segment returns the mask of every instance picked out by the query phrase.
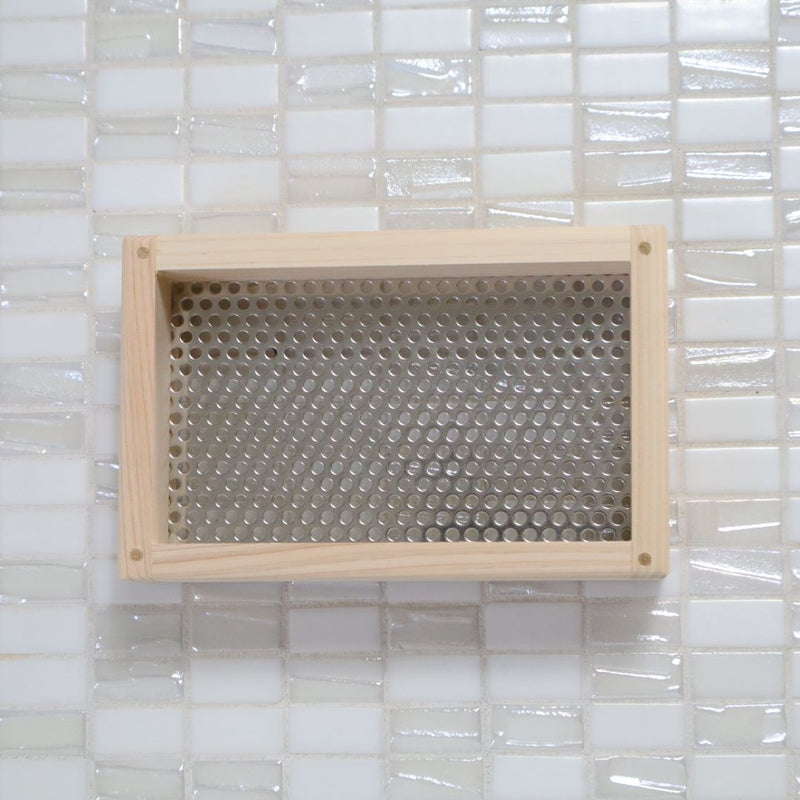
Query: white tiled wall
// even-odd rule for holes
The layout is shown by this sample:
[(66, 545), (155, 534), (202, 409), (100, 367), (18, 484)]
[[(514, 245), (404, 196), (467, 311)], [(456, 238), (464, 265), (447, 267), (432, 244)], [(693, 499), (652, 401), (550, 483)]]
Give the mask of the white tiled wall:
[[(455, 0), (114, 0), (0, 0), (0, 552), (0, 796), (35, 800), (288, 798), (552, 800), (681, 797), (703, 800), (782, 800), (800, 789), (800, 226), (800, 8), (795, 0), (706, 0), (473, 4)], [(666, 223), (671, 241), (673, 574), (661, 584), (121, 585), (115, 575), (120, 249), (123, 234), (630, 223)]]

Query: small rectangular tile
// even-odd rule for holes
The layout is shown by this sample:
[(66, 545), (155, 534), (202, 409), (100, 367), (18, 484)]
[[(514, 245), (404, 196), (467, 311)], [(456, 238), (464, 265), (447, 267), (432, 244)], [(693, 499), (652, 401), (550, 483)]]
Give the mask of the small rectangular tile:
[(536, 48), (570, 45), (571, 39), (569, 8), (564, 4), (542, 5), (520, 6), (490, 6), (481, 10), (479, 21), (479, 42), (482, 50), (499, 50), (517, 47)]
[(580, 747), (583, 743), (583, 716), (579, 707), (571, 706), (492, 706), (492, 732), (491, 749), (521, 753), (534, 751), (539, 748), (554, 747)]
[(721, 447), (717, 448), (690, 448), (685, 451), (685, 464), (686, 478), (692, 494), (741, 493), (773, 493), (778, 491), (780, 480), (779, 453), (777, 447)]
[(693, 501), (686, 504), (686, 517), (691, 543), (698, 545), (753, 546), (759, 547), (778, 545), (781, 540), (781, 514), (779, 501), (774, 499), (761, 500), (735, 500)]
[(612, 800), (637, 799), (662, 796), (665, 792), (672, 797), (685, 797), (688, 783), (685, 759), (681, 757), (649, 756), (612, 756), (594, 758), (594, 768), (597, 800)]
[(466, 753), (479, 751), (481, 747), (481, 726), (480, 711), (476, 706), (472, 708), (448, 708), (442, 709), (428, 708), (394, 709), (389, 713), (389, 735), (391, 752), (397, 754), (414, 753), (425, 754)]
[(226, 656), (214, 658), (192, 658), (191, 665), (190, 694), (194, 703), (275, 703), (281, 700), (283, 692), (283, 677), (281, 663), (277, 657), (248, 658), (234, 658)]
[(686, 390), (704, 392), (719, 390), (752, 389), (763, 389), (773, 386), (775, 382), (775, 349), (768, 345), (757, 347), (741, 346), (735, 347), (718, 345), (713, 347), (686, 347)]
[(706, 800), (783, 800), (787, 795), (786, 757), (782, 755), (753, 754), (737, 755), (698, 755), (694, 758), (693, 771), (693, 790)]
[(581, 645), (582, 611), (578, 604), (566, 603), (491, 603), (486, 606), (486, 645), (491, 649), (546, 651), (578, 650)]
[(581, 655), (554, 655), (490, 654), (487, 660), (489, 697), (492, 702), (525, 703), (578, 703), (581, 697)]
[(183, 800), (184, 779), (183, 768), (179, 761), (167, 759), (148, 759), (141, 761), (101, 761), (94, 766), (94, 789), (100, 797), (113, 797), (122, 800), (136, 800), (144, 795), (163, 800)]
[(471, 41), (471, 11), (464, 9), (417, 9), (384, 11), (381, 16), (381, 50), (386, 53), (419, 52), (433, 53), (469, 49)]
[(729, 705), (694, 705), (693, 710), (693, 724), (695, 744), (700, 747), (750, 748), (773, 747), (784, 745), (787, 737), (785, 717), (782, 704), (748, 704), (738, 703)]
[(681, 655), (674, 653), (611, 653), (593, 653), (591, 662), (592, 697), (598, 699), (679, 698), (682, 693), (682, 664)]
[(88, 778), (85, 760), (81, 758), (3, 758), (0, 762), (0, 784), (13, 797), (35, 797), (41, 800), (86, 800), (88, 789)]
[(388, 767), (387, 796), (388, 800), (416, 800), (420, 794), (419, 787), (430, 785), (440, 787), (439, 796), (456, 797), (478, 797), (482, 794), (483, 780), (483, 765), (480, 758), (463, 757), (459, 759), (452, 758), (448, 759), (440, 758), (435, 760), (422, 758), (405, 757), (401, 760), (390, 761)]
[(340, 607), (336, 608), (294, 608), (289, 611), (289, 646), (293, 652), (319, 653), (342, 652), (372, 652), (380, 650), (380, 620), (378, 609), (373, 607)]
[(383, 64), (386, 101), (400, 100), (419, 97), (450, 97), (467, 96), (472, 93), (472, 80), (471, 61), (464, 58), (427, 57), (423, 58), (401, 58), (385, 59)]
[(196, 652), (208, 652), (230, 650), (255, 650), (276, 648), (280, 646), (280, 617), (278, 609), (266, 606), (221, 606), (212, 608), (193, 608), (191, 612), (191, 649)]
[(246, 756), (262, 758), (267, 755), (279, 755), (283, 747), (283, 710), (277, 707), (239, 706), (230, 708), (209, 706), (196, 708), (190, 712), (189, 725), (189, 748), (194, 757)]
[[(283, 782), (280, 762), (256, 761), (246, 762), (232, 761), (195, 761), (192, 766), (193, 786), (193, 800), (238, 800), (243, 792), (257, 798), (280, 798)], [(181, 799), (183, 789), (181, 785)]]
[(609, 703), (594, 703), (592, 707), (591, 726), (592, 746), (601, 749), (673, 750), (681, 749), (683, 740), (683, 706), (678, 703), (638, 703), (613, 704)]
[(538, 754), (534, 756), (506, 755), (495, 755), (492, 760), (493, 790), (493, 800), (549, 800), (556, 797), (560, 800), (580, 800), (584, 795), (583, 757), (577, 756), (543, 756)]
[(318, 14), (289, 13), (284, 16), (284, 35), (286, 54), (289, 58), (305, 58), (351, 56), (371, 53), (373, 46), (373, 20), (371, 12), (361, 11)]
[(295, 702), (346, 702), (359, 703), (380, 702), (383, 697), (383, 665), (379, 657), (361, 657), (355, 658), (291, 658), (287, 663), (290, 701)]
[(692, 599), (688, 605), (688, 620), (687, 633), (689, 645), (699, 647), (724, 647), (761, 646), (768, 647), (783, 646), (785, 642), (783, 626), (783, 602), (779, 599), (739, 600), (710, 600)]
[(288, 750), (295, 754), (379, 754), (383, 752), (383, 710), (379, 708), (363, 708), (340, 706), (330, 707), (307, 705), (295, 705), (290, 708), (288, 715)]
[(184, 694), (184, 670), (177, 660), (159, 661), (158, 660), (135, 660), (113, 661), (96, 660), (94, 667), (94, 680), (92, 688), (92, 697), (97, 704), (145, 703), (162, 704), (172, 703), (182, 701)]
[(414, 655), (392, 655), (386, 661), (386, 700), (395, 703), (426, 703), (431, 702), (452, 703), (475, 702), (480, 700), (480, 663), (478, 655)]
[(183, 752), (184, 738), (183, 709), (161, 708), (144, 709), (122, 708), (96, 709), (94, 716), (95, 754), (102, 757), (111, 756), (121, 756), (179, 754)]
[(478, 608), (466, 606), (459, 608), (431, 608), (419, 607), (407, 609), (389, 609), (387, 623), (389, 648), (399, 650), (434, 650), (450, 648), (465, 648), (476, 649), (478, 645)]
[(606, 54), (583, 54), (578, 57), (579, 73), (579, 86), (581, 94), (590, 97), (628, 97), (666, 95), (669, 89), (668, 59), (666, 53), (610, 53)]
[(84, 714), (79, 712), (56, 712), (4, 711), (0, 721), (0, 752), (24, 754), (67, 754), (83, 751), (85, 738), (85, 727)]
[(565, 96), (571, 94), (573, 89), (573, 75), (571, 54), (566, 53), (535, 53), (523, 54), (485, 55), (482, 61), (484, 96), (490, 98), (537, 97)]
[(288, 783), (292, 788), (292, 800), (318, 800), (321, 796), (331, 800), (372, 800), (380, 794), (384, 786), (383, 763), (380, 759), (314, 758), (292, 758), (287, 767)]
[(769, 51), (765, 48), (727, 48), (723, 46), (718, 48), (680, 50), (679, 55), (679, 65), (681, 88), (685, 92), (698, 91), (718, 92), (741, 91), (762, 93), (768, 91), (768, 84), (770, 73)]

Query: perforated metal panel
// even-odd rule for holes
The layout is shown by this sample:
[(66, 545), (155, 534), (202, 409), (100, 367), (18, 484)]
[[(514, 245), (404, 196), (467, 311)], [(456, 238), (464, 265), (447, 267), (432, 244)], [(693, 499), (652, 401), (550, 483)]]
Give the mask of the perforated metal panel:
[(544, 277), (504, 278), (175, 283), (171, 333), (169, 530), (178, 541), (486, 541), (625, 540), (630, 538), (630, 358), (629, 275)]

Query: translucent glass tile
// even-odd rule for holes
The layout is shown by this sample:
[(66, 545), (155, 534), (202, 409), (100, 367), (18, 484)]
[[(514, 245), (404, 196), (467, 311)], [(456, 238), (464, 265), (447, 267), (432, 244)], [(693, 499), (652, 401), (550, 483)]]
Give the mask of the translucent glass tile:
[(290, 202), (302, 202), (371, 201), (376, 198), (375, 177), (376, 168), (374, 159), (341, 156), (294, 159), (288, 162), (288, 194)]
[(223, 19), (195, 21), (191, 24), (190, 32), (191, 48), (193, 56), (216, 56), (237, 57), (274, 55), (276, 51), (276, 41), (274, 29), (274, 20), (261, 18), (228, 20)]
[(289, 679), (289, 696), (292, 702), (381, 702), (383, 698), (383, 665), (380, 659), (375, 657), (367, 658), (316, 658), (290, 659), (287, 664)]
[(778, 121), (781, 140), (796, 138), (800, 133), (800, 97), (781, 97), (778, 102)]
[(730, 92), (730, 91), (767, 92), (769, 87), (770, 61), (768, 49), (750, 48), (732, 49), (705, 49), (680, 51), (679, 58), (681, 87), (683, 91)]
[(145, 118), (125, 118), (98, 120), (96, 124), (94, 143), (94, 158), (106, 160), (131, 159), (180, 158), (181, 154), (180, 129), (179, 120), (175, 117), (149, 117)]
[(289, 63), (287, 68), (288, 82), (286, 93), (289, 106), (317, 105), (344, 106), (371, 103), (375, 96), (375, 67), (372, 62), (357, 63), (305, 64)]
[(545, 5), (492, 6), (481, 10), (479, 25), (481, 48), (486, 50), (520, 47), (564, 46), (571, 42), (568, 4), (556, 4)]
[(274, 155), (278, 150), (276, 116), (272, 114), (266, 115), (251, 114), (246, 116), (233, 115), (217, 116), (193, 116), (190, 121), (190, 145), (192, 153), (199, 154), (257, 157)]
[(632, 647), (644, 645), (679, 645), (681, 640), (679, 605), (678, 601), (654, 601), (639, 600), (593, 604), (590, 611), (589, 629), (591, 645), (598, 646)]
[(280, 643), (280, 626), (278, 610), (271, 607), (247, 606), (210, 609), (195, 608), (191, 612), (191, 636), (192, 650), (199, 652), (226, 650), (268, 649), (278, 647)]
[(521, 753), (544, 748), (561, 747), (580, 747), (583, 743), (583, 715), (580, 707), (568, 706), (505, 706), (492, 707), (492, 736), (491, 747), (495, 750), (504, 750)]
[(662, 193), (670, 188), (672, 181), (672, 159), (671, 152), (667, 150), (589, 152), (584, 155), (584, 187), (586, 192), (590, 194), (637, 193)]
[(87, 103), (88, 92), (85, 72), (0, 72), (0, 109), (7, 112), (23, 111), (52, 112), (70, 111), (74, 113), (80, 113)]
[(118, 499), (119, 483), (119, 464), (117, 460), (102, 459), (94, 460), (94, 470), (93, 474), (96, 502), (100, 502)]
[(84, 452), (85, 424), (83, 414), (42, 413), (35, 416), (28, 414), (0, 414), (0, 455), (16, 454), (21, 455), (72, 454)]
[(383, 219), (383, 226), (387, 229), (409, 230), (422, 229), (469, 229), (475, 227), (475, 207), (424, 206), (426, 205), (408, 207), (389, 207), (385, 209)]
[(486, 225), (490, 228), (546, 226), (555, 225), (567, 225), (572, 224), (574, 217), (574, 203), (570, 201), (520, 201), (522, 202), (490, 204), (486, 208)]
[(793, 394), (800, 394), (800, 349), (788, 348), (785, 352), (786, 370), (787, 376), (786, 381), (788, 390)]
[(577, 600), (580, 586), (579, 582), (565, 581), (548, 581), (544, 582), (538, 581), (533, 582), (523, 581), (503, 581), (499, 582), (489, 582), (488, 587), (489, 599), (495, 600), (557, 599), (573, 599)]
[(83, 364), (78, 362), (60, 363), (3, 364), (0, 370), (0, 403), (7, 405), (66, 405), (83, 402), (85, 394), (85, 378)]
[(793, 241), (800, 240), (800, 198), (784, 198), (780, 202), (782, 220), (781, 227), (782, 235), (784, 239)]
[(110, 798), (117, 800), (140, 800), (144, 798), (151, 800), (184, 800), (184, 781), (183, 766), (179, 763), (162, 760), (138, 760), (129, 762), (99, 762), (94, 765), (94, 786), (99, 800)]
[(180, 701), (183, 697), (183, 669), (177, 661), (136, 660), (96, 661), (94, 669), (94, 681), (92, 693), (96, 703), (126, 703), (130, 702), (165, 703)]
[(430, 607), (409, 609), (390, 609), (388, 616), (389, 647), (402, 650), (430, 650), (444, 648), (478, 648), (478, 618), (477, 609), (473, 607), (455, 608), (450, 609)]
[(686, 249), (683, 259), (684, 264), (683, 271), (687, 289), (695, 293), (717, 292), (724, 293), (749, 291), (765, 293), (773, 288), (774, 257), (772, 248), (752, 248), (742, 249), (724, 248), (702, 249)]
[(84, 714), (76, 712), (4, 712), (0, 718), (0, 752), (8, 753), (75, 753), (82, 752), (84, 745)]
[(95, 347), (98, 353), (118, 355), (120, 347), (120, 314), (117, 312), (103, 312), (95, 315), (94, 328)]
[(436, 786), (440, 797), (480, 797), (483, 784), (483, 765), (481, 758), (440, 759), (434, 760), (409, 757), (390, 761), (388, 767), (387, 796), (388, 800), (418, 800), (420, 786)]
[(61, 308), (71, 305), (83, 305), (87, 297), (87, 271), (85, 265), (66, 267), (39, 267), (31, 266), (18, 268), (14, 267), (4, 268), (0, 267), (0, 309), (36, 306), (54, 306)]
[(786, 425), (787, 435), (792, 439), (800, 439), (800, 398), (788, 398), (786, 402)]
[(690, 589), (695, 594), (779, 594), (782, 588), (783, 572), (781, 557), (779, 551), (757, 550), (726, 549), (693, 549), (690, 555)]
[(95, 58), (99, 60), (126, 60), (175, 57), (180, 54), (180, 37), (179, 20), (172, 16), (160, 16), (136, 18), (127, 17), (101, 16), (95, 20)]
[(778, 545), (781, 540), (781, 514), (779, 501), (775, 499), (762, 500), (734, 500), (694, 501), (686, 504), (687, 526), (691, 542), (696, 545), (731, 546), (746, 547), (750, 546), (761, 547)]
[(800, 42), (800, 6), (796, 0), (779, 0), (778, 37), (778, 41), (783, 42)]
[(687, 390), (699, 392), (719, 390), (752, 389), (768, 388), (774, 385), (775, 377), (775, 350), (771, 347), (733, 347), (720, 346), (716, 347), (686, 347), (685, 373)]
[(181, 653), (182, 643), (182, 625), (180, 613), (176, 611), (138, 611), (121, 608), (110, 610), (98, 610), (95, 619), (94, 633), (95, 637), (93, 646), (95, 654), (102, 657), (128, 657), (147, 658), (176, 656)]
[(786, 740), (786, 725), (782, 705), (772, 704), (734, 704), (730, 705), (696, 705), (693, 710), (693, 719), (695, 743), (702, 747), (753, 748), (781, 746)]
[(466, 753), (479, 751), (481, 743), (481, 725), (480, 710), (476, 708), (449, 708), (443, 709), (423, 708), (397, 709), (390, 712), (389, 725), (390, 748), (393, 753)]
[(660, 698), (679, 697), (682, 692), (682, 660), (679, 654), (673, 653), (600, 653), (592, 656), (591, 665), (592, 687), (592, 697), (605, 700), (633, 698)]
[(177, 11), (178, 5), (178, 0), (96, 0), (96, 11), (102, 13), (118, 14), (139, 13), (173, 13)]
[(265, 211), (260, 212), (226, 213), (207, 213), (195, 214), (190, 221), (190, 228), (192, 233), (210, 235), (217, 234), (228, 235), (256, 233), (260, 234), (274, 232), (277, 228), (277, 216), (275, 212)]
[(656, 144), (669, 142), (671, 138), (671, 105), (664, 101), (631, 101), (629, 102), (595, 102), (583, 104), (584, 140), (590, 142), (653, 143)]
[(686, 796), (687, 780), (685, 761), (684, 757), (646, 756), (613, 756), (596, 758), (594, 762), (598, 800), (630, 800), (646, 798), (677, 797), (681, 798)]
[[(214, 541), (275, 540), (484, 541), (614, 540), (629, 536), (629, 468), (627, 443), (628, 349), (627, 279), (621, 276), (541, 278), (286, 282), (177, 285), (173, 299), (170, 440), (170, 530), (179, 540)], [(236, 447), (235, 470), (209, 470), (224, 448)], [(437, 377), (444, 362), (448, 377)]]
[(86, 599), (86, 576), (84, 565), (73, 565), (44, 563), (34, 564), (22, 564), (6, 563), (0, 566), (0, 603), (23, 603), (43, 601), (77, 601)]
[(766, 151), (727, 152), (688, 152), (684, 154), (684, 187), (687, 191), (707, 193), (715, 192), (758, 191), (772, 189), (772, 163), (771, 154)]
[(56, 169), (18, 169), (8, 168), (0, 172), (0, 209), (17, 210), (68, 208), (85, 205), (85, 172), (83, 168)]
[(398, 159), (387, 159), (384, 168), (385, 189), (387, 197), (429, 200), (471, 198), (473, 193), (472, 184), (472, 158), (450, 158)]
[(241, 800), (245, 798), (256, 800), (280, 800), (282, 785), (282, 771), (280, 763), (271, 762), (211, 761), (197, 761), (192, 766), (193, 783), (192, 800)]
[(440, 58), (418, 58), (414, 59), (393, 59), (384, 61), (384, 82), (387, 100), (420, 97), (450, 97), (467, 96), (472, 93), (471, 63), (470, 59)]

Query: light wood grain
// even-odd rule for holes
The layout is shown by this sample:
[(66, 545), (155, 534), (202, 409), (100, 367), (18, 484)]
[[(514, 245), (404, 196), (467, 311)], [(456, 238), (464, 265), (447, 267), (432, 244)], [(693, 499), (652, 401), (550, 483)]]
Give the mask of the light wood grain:
[[(124, 248), (120, 508), (120, 573), (123, 578), (148, 580), (533, 579), (656, 577), (667, 570), (666, 240), (663, 228), (646, 226), (476, 231), (432, 231), (226, 237), (162, 237), (126, 239)], [(632, 274), (632, 386), (633, 538), (632, 542), (464, 543), (268, 543), (195, 544), (167, 542), (169, 327), (171, 281), (347, 277), (451, 277), (485, 275), (621, 274)], [(638, 251), (639, 241), (648, 241), (652, 249), (647, 256)], [(645, 566), (638, 560), (643, 552), (651, 558)]]
[(627, 542), (474, 543), (470, 542), (440, 543), (376, 543), (244, 543), (202, 544), (180, 543), (158, 546), (153, 554), (152, 578), (165, 580), (234, 581), (259, 579), (268, 580), (385, 580), (434, 579), (439, 580), (540, 579), (544, 580), (594, 578), (608, 579), (630, 577), (631, 543)]
[(154, 262), (153, 239), (148, 237), (125, 238), (123, 249), (120, 442), (119, 535), (119, 569), (121, 578), (144, 579), (149, 577), (151, 551), (156, 542), (167, 540), (168, 419), (169, 287), (158, 281)]
[[(632, 503), (632, 572), (634, 577), (661, 577), (667, 573), (669, 556), (668, 503), (668, 439), (666, 231), (664, 226), (634, 226), (631, 233), (631, 393)], [(643, 242), (650, 246), (647, 254), (639, 250)]]
[(278, 234), (242, 237), (159, 237), (157, 247), (158, 270), (175, 279), (209, 280), (222, 277), (221, 272), (235, 273), (240, 279), (292, 278), (343, 278), (366, 274), (372, 277), (446, 277), (486, 275), (564, 274), (579, 272), (592, 274), (627, 271), (629, 264), (629, 227), (603, 228), (551, 228), (507, 230), (435, 231), (390, 231), (367, 233), (306, 234)]

